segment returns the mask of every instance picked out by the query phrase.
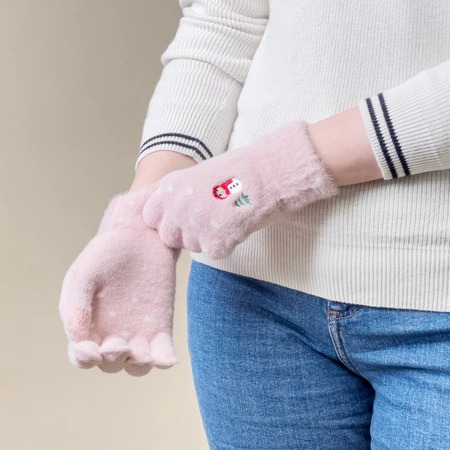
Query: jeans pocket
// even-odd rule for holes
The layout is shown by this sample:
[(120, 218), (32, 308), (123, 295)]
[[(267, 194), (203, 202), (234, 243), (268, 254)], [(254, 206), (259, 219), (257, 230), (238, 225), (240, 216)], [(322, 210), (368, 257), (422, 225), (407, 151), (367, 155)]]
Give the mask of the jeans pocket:
[(329, 318), (333, 318), (339, 320), (344, 318), (348, 318), (353, 316), (364, 310), (368, 306), (364, 305), (355, 304), (333, 301), (328, 301), (328, 312)]

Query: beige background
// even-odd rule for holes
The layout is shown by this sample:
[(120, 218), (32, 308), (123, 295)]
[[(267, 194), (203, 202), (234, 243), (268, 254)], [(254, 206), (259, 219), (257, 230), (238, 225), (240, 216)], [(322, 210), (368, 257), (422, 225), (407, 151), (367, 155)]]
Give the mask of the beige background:
[(66, 340), (57, 308), (62, 280), (68, 267), (95, 232), (109, 200), (114, 194), (128, 189), (132, 179), (147, 105), (162, 69), (160, 56), (174, 36), (182, 13), (177, 0), (75, 0), (0, 0), (0, 120), (1, 276), (0, 345), (2, 359), (0, 373), (0, 448), (10, 450), (128, 449), (201, 450), (207, 447), (195, 396), (186, 341), (185, 295), (190, 257), (184, 252), (179, 263), (174, 338), (181, 364), (166, 371), (154, 370), (144, 377), (136, 378), (125, 373), (105, 374), (98, 369), (82, 370), (71, 366), (66, 355)]

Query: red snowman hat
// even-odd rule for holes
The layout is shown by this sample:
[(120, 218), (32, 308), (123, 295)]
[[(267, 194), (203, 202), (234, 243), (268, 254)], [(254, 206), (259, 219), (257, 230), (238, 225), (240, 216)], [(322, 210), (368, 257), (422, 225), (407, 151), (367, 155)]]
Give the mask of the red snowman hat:
[(213, 187), (213, 193), (214, 197), (219, 198), (217, 199), (222, 199), (226, 198), (219, 195), (217, 191), (218, 188), (222, 188), (225, 192), (227, 197), (229, 194), (230, 196), (230, 191), (228, 187), (233, 181), (233, 179), (229, 179), (220, 185), (217, 185)]

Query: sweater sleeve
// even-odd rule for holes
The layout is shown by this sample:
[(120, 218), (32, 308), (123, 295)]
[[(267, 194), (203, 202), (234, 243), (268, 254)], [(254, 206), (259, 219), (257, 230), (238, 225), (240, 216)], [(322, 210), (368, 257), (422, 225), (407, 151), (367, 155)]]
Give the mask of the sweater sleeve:
[(399, 85), (377, 94), (359, 101), (358, 105), (374, 153), (385, 180), (432, 171), (450, 169), (450, 59), (434, 67), (422, 71)]
[(189, 155), (198, 163), (224, 152), (226, 149), (237, 114), (237, 102), (255, 53), (263, 36), (269, 15), (269, 0), (179, 0), (183, 15), (180, 21), (175, 37), (161, 56), (162, 72), (151, 98), (144, 124), (140, 148), (135, 167), (136, 171), (140, 161), (148, 154), (160, 150), (170, 150)]

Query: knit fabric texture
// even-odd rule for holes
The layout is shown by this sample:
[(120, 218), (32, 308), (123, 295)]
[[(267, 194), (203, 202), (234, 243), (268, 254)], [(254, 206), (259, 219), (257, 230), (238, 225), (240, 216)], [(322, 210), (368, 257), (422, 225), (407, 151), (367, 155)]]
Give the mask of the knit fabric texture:
[(419, 1), (379, 0), (368, 2), (353, 0), (330, 1), (262, 0), (179, 0), (183, 15), (174, 38), (161, 57), (162, 72), (149, 104), (136, 165), (151, 152), (168, 150), (190, 155), (200, 164), (224, 152), (232, 152), (299, 118), (312, 123), (358, 105), (375, 155), (384, 179), (339, 188), (339, 196), (310, 204), (302, 210), (286, 214), (276, 226), (270, 225), (252, 234), (224, 259), (214, 260), (201, 253), (190, 252), (193, 259), (217, 268), (271, 282), (332, 300), (371, 306), (450, 312), (450, 1), (442, 0)]
[(201, 252), (209, 258), (220, 259), (229, 256), (236, 246), (256, 231), (271, 224), (275, 225), (286, 212), (299, 210), (309, 204), (338, 194), (338, 189), (333, 178), (314, 149), (308, 134), (308, 125), (305, 121), (297, 120), (272, 132), (237, 152), (226, 152), (188, 169), (172, 171), (159, 180), (158, 187), (149, 197), (143, 209), (143, 219), (146, 224), (157, 230), (162, 241), (169, 247), (186, 249), (193, 252)]
[(59, 310), (68, 340), (68, 354), (70, 362), (77, 367), (87, 369), (95, 366), (107, 373), (115, 373), (123, 369), (133, 376), (144, 376), (154, 367), (165, 369), (177, 364), (178, 360), (174, 349), (172, 335), (175, 292), (175, 270), (180, 251), (167, 247), (160, 239), (157, 233), (146, 226), (142, 219), (142, 211), (146, 200), (156, 186), (152, 184), (138, 190), (118, 194), (111, 199), (102, 219), (97, 234), (92, 238), (67, 271), (62, 287)]

